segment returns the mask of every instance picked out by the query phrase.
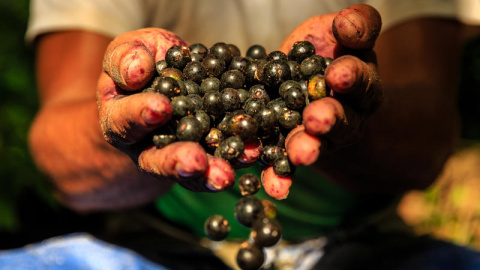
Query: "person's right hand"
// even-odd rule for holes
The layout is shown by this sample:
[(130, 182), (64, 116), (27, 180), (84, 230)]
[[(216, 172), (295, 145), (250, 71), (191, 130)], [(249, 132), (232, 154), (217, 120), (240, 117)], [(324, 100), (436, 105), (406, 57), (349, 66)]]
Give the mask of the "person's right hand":
[(160, 149), (156, 148), (148, 139), (151, 132), (168, 122), (172, 115), (172, 108), (168, 98), (156, 93), (138, 93), (151, 79), (154, 75), (156, 61), (163, 60), (167, 50), (174, 45), (187, 46), (186, 42), (179, 37), (168, 31), (156, 28), (148, 28), (126, 33), (117, 37), (111, 42), (106, 51), (103, 64), (103, 72), (98, 82), (97, 99), (99, 110), (100, 124), (105, 140), (131, 157), (141, 170), (156, 177), (160, 180), (173, 180), (187, 189), (194, 191), (219, 191), (229, 187), (234, 184), (234, 171), (228, 162), (222, 159), (208, 155), (198, 143), (192, 142), (176, 142)]

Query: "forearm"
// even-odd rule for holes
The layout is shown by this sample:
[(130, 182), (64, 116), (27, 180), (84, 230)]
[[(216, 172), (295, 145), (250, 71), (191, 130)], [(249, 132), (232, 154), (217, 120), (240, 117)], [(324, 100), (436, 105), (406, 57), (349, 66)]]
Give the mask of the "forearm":
[(98, 110), (95, 94), (104, 52), (111, 39), (104, 36), (82, 31), (53, 33), (42, 37), (37, 41), (37, 76), (41, 108), (36, 117), (30, 131), (30, 146), (32, 155), (39, 168), (52, 179), (59, 198), (68, 206), (79, 211), (89, 211), (120, 208), (139, 205), (151, 201), (165, 190), (171, 183), (161, 182), (139, 171), (129, 157), (113, 147), (105, 141), (100, 129)]
[(98, 111), (95, 100), (65, 102), (43, 107), (35, 119), (30, 132), (30, 144), (32, 154), (38, 166), (45, 174), (51, 178), (56, 188), (58, 197), (68, 206), (79, 211), (87, 211), (107, 209), (113, 209), (143, 204), (151, 201), (162, 193), (171, 184), (164, 181), (162, 182), (140, 172), (130, 158), (107, 143), (102, 137), (98, 122)]

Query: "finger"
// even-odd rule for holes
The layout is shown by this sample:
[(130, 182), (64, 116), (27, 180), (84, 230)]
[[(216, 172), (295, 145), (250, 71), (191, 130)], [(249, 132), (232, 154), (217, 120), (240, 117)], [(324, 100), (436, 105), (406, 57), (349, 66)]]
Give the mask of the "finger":
[(141, 170), (154, 175), (160, 178), (165, 178), (172, 179), (178, 182), (184, 181), (188, 181), (195, 178), (204, 176), (207, 171), (208, 165), (208, 160), (207, 155), (203, 149), (198, 143), (192, 142), (176, 142), (159, 149), (154, 146), (148, 148), (141, 152), (138, 158), (138, 165)]
[(145, 136), (171, 119), (173, 109), (168, 98), (160, 94), (154, 93), (143, 93), (132, 95), (118, 97), (120, 91), (109, 76), (103, 73), (99, 81), (98, 88), (99, 86), (98, 97), (100, 124), (106, 140), (115, 146), (132, 144), (142, 140)]
[(344, 55), (334, 60), (327, 68), (325, 74), (325, 80), (327, 84), (333, 92), (332, 93), (335, 98), (346, 102), (356, 110), (360, 112), (372, 113), (379, 107), (383, 100), (383, 93), (380, 79), (377, 73), (375, 64), (371, 63), (367, 63), (354, 56), (348, 55)]
[(263, 188), (266, 193), (273, 198), (278, 200), (287, 199), (291, 185), (293, 180), (293, 176), (284, 177), (278, 175), (274, 172), (273, 167), (268, 167), (262, 171), (261, 178)]
[(208, 155), (208, 169), (205, 175), (206, 179), (205, 186), (211, 191), (218, 192), (227, 189), (234, 185), (235, 181), (235, 173), (229, 162), (221, 158), (216, 157)]
[(307, 166), (313, 164), (318, 158), (320, 154), (320, 148), (322, 144), (319, 138), (310, 134), (305, 131), (305, 127), (303, 125), (298, 127), (294, 130), (287, 136), (285, 145), (288, 156), (293, 165), (298, 166)]
[(303, 114), (303, 123), (305, 127), (306, 132), (314, 136), (318, 136), (323, 135), (330, 131), (335, 124), (344, 120), (345, 118), (344, 110), (340, 102), (330, 97), (326, 97), (312, 102), (304, 109)]
[(137, 90), (143, 88), (155, 74), (155, 61), (163, 60), (166, 52), (170, 47), (176, 45), (187, 46), (187, 43), (173, 33), (166, 30), (155, 28), (146, 28), (120, 35), (113, 40), (107, 48), (103, 63), (103, 70), (112, 77), (115, 82), (122, 88), (126, 90)]
[(381, 17), (377, 10), (368, 5), (362, 4), (358, 4), (345, 9), (338, 13), (333, 20), (332, 28), (334, 36), (341, 45), (351, 49), (372, 49), (380, 32), (382, 23), (381, 21)]

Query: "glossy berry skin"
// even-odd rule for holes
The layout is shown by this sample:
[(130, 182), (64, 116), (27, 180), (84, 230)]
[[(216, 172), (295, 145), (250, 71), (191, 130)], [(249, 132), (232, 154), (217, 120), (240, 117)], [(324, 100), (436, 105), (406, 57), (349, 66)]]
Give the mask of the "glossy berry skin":
[(241, 244), (236, 257), (237, 266), (242, 270), (257, 270), (261, 268), (265, 261), (265, 254), (262, 248), (252, 243), (246, 241)]
[(171, 99), (172, 98), (176, 96), (180, 96), (181, 90), (179, 83), (174, 79), (170, 77), (160, 77), (158, 80), (157, 84), (154, 89), (155, 92), (162, 94)]
[(180, 119), (178, 125), (177, 124), (176, 136), (177, 140), (182, 141), (189, 141), (198, 142), (200, 141), (202, 137), (201, 126), (199, 122), (195, 117), (191, 116), (187, 116)]
[(247, 195), (240, 198), (235, 207), (234, 214), (237, 221), (242, 225), (246, 227), (251, 228), (254, 221), (263, 215), (263, 205), (260, 199), (256, 197), (251, 195)]
[(205, 78), (201, 83), (199, 87), (200, 93), (203, 95), (209, 91), (215, 91), (219, 92), (221, 89), (221, 80), (215, 77), (207, 77), (209, 78)]
[(284, 98), (285, 92), (289, 89), (293, 87), (296, 87), (301, 88), (300, 84), (297, 81), (293, 80), (288, 80), (284, 82), (279, 86), (278, 91), (280, 97)]
[(201, 110), (196, 110), (194, 115), (197, 120), (199, 121), (200, 125), (200, 131), (202, 134), (206, 134), (210, 129), (211, 123), (211, 119), (210, 117), (205, 111)]
[(195, 94), (199, 95), (201, 94), (200, 89), (200, 85), (190, 80), (186, 80), (185, 82), (184, 80), (184, 86), (188, 96), (188, 94)]
[(259, 60), (254, 60), (250, 61), (247, 65), (244, 73), (245, 77), (245, 82), (247, 86), (250, 86), (256, 84), (261, 82), (258, 80), (256, 75), (258, 67), (263, 65), (267, 62), (266, 61), (265, 59), (257, 59)]
[(157, 62), (156, 63), (156, 68), (157, 74), (161, 74), (162, 70), (168, 67), (168, 65), (166, 61), (165, 60), (161, 60)]
[(303, 109), (306, 105), (306, 98), (307, 98), (304, 93), (299, 86), (297, 86), (289, 89), (285, 92), (283, 97), (288, 108), (295, 110), (299, 110)]
[(245, 78), (242, 72), (238, 70), (229, 70), (224, 72), (221, 76), (220, 81), (221, 79), (221, 87), (224, 88), (233, 88), (238, 89), (243, 87), (244, 86)]
[(203, 110), (203, 100), (201, 96), (197, 94), (188, 94), (187, 97), (191, 99), (195, 106), (195, 111), (202, 110)]
[(256, 119), (259, 130), (267, 131), (273, 128), (277, 122), (276, 112), (272, 109), (267, 107), (263, 107), (265, 108), (260, 109), (257, 114), (254, 115), (255, 119)]
[(233, 88), (225, 88), (220, 92), (221, 94), (222, 101), (223, 107), (223, 111), (227, 112), (228, 111), (233, 111), (237, 110), (241, 108), (241, 102), (240, 97), (237, 90)]
[(267, 52), (265, 48), (263, 46), (256, 44), (257, 45), (253, 45), (248, 48), (245, 56), (255, 60), (260, 59), (266, 59), (267, 57)]
[(241, 52), (239, 48), (234, 44), (227, 44), (233, 57), (240, 56), (241, 56)]
[(280, 176), (290, 176), (294, 174), (295, 172), (295, 167), (289, 160), (287, 156), (283, 156), (276, 159), (273, 164), (273, 169), (276, 174)]
[(223, 113), (223, 109), (224, 107), (222, 101), (222, 96), (220, 92), (214, 91), (208, 91), (203, 97), (203, 108), (208, 114), (213, 115), (219, 115)]
[(238, 183), (241, 193), (243, 196), (248, 195), (253, 195), (259, 191), (261, 187), (261, 183), (260, 179), (256, 175), (249, 173), (243, 175), (239, 178)]
[(287, 63), (289, 65), (291, 73), (291, 79), (296, 80), (298, 80), (300, 76), (300, 64), (297, 62), (292, 60), (288, 60)]
[(262, 165), (267, 166), (271, 166), (273, 165), (275, 160), (281, 157), (284, 157), (286, 153), (284, 148), (281, 147), (276, 145), (267, 145), (262, 148), (260, 159)]
[(204, 44), (200, 43), (194, 43), (189, 46), (190, 53), (193, 54), (193, 53), (198, 54), (205, 56), (207, 55), (208, 51), (208, 49)]
[(277, 60), (281, 60), (288, 61), (288, 58), (286, 54), (281, 51), (273, 51), (269, 53), (267, 57), (267, 61)]
[(251, 115), (245, 114), (238, 114), (233, 116), (230, 120), (228, 124), (227, 130), (229, 135), (239, 136), (243, 141), (247, 141), (255, 138), (258, 129), (258, 125), (255, 119)]
[(249, 98), (248, 98), (243, 107), (246, 113), (252, 116), (254, 116), (264, 108), (265, 108), (265, 103), (261, 98), (255, 97), (251, 97)]
[(315, 54), (316, 50), (313, 44), (307, 41), (298, 41), (293, 44), (292, 48), (288, 54), (289, 60), (292, 60), (297, 62), (300, 63), (306, 58)]
[(217, 77), (221, 75), (226, 69), (226, 65), (225, 60), (221, 57), (214, 54), (208, 54), (203, 60), (201, 63), (206, 70), (207, 71), (207, 75), (213, 77)]
[(325, 69), (332, 63), (334, 59), (329, 57), (324, 57), (325, 63)]
[(176, 138), (174, 134), (158, 134), (153, 136), (153, 142), (156, 147), (160, 149), (176, 141)]
[(283, 98), (279, 97), (267, 103), (267, 107), (273, 110), (275, 113), (277, 120), (281, 117), (282, 117), (283, 109), (286, 108), (286, 104)]
[(243, 105), (248, 99), (249, 97), (249, 92), (246, 90), (242, 88), (238, 89), (237, 90), (237, 91), (239, 95), (241, 104)]
[(305, 79), (309, 79), (312, 75), (319, 74), (323, 74), (324, 72), (325, 61), (324, 58), (318, 55), (313, 55), (311, 56), (306, 58), (301, 62), (300, 67), (300, 73), (301, 77)]
[(177, 96), (173, 98), (172, 97), (171, 103), (173, 110), (173, 117), (177, 118), (181, 118), (186, 116), (191, 115), (195, 112), (195, 103), (189, 97), (185, 96)]
[(167, 63), (169, 67), (178, 68), (176, 69), (182, 70), (186, 66), (187, 62), (188, 64), (191, 60), (189, 47), (177, 46), (171, 46), (167, 51), (165, 55), (165, 60)]
[(200, 62), (193, 61), (195, 62), (189, 62), (185, 67), (183, 70), (183, 75), (186, 80), (194, 81), (194, 82), (198, 84), (201, 83), (204, 78), (207, 77), (207, 72)]
[(269, 86), (273, 87), (277, 87), (282, 83), (287, 80), (291, 79), (291, 74), (290, 67), (287, 62), (288, 61), (282, 60), (272, 60), (267, 63), (264, 68), (263, 83), (264, 83)]
[(266, 217), (263, 217), (258, 219), (253, 223), (252, 227), (251, 236), (255, 245), (262, 247), (271, 247), (277, 244), (280, 240), (282, 236), (282, 228), (278, 220)]
[(212, 215), (205, 221), (204, 226), (204, 231), (207, 237), (212, 240), (216, 241), (220, 241), (226, 239), (230, 233), (231, 229), (230, 225), (227, 219), (220, 215)]
[(298, 111), (289, 109), (290, 108), (284, 107), (286, 108), (282, 108), (280, 115), (278, 117), (278, 122), (280, 125), (282, 127), (289, 130), (294, 128), (301, 124), (302, 118), (301, 114)]
[(209, 54), (217, 55), (218, 56), (225, 60), (224, 61), (226, 66), (229, 66), (231, 61), (233, 57), (233, 55), (229, 45), (223, 42), (218, 42), (214, 44), (209, 48)]
[(235, 136), (231, 136), (220, 142), (218, 146), (215, 151), (214, 156), (219, 157), (231, 162), (236, 161), (243, 153), (245, 149), (245, 146), (243, 142), (239, 137)]
[(230, 70), (238, 70), (244, 74), (248, 64), (250, 62), (247, 58), (239, 56), (234, 56), (232, 59), (228, 68)]

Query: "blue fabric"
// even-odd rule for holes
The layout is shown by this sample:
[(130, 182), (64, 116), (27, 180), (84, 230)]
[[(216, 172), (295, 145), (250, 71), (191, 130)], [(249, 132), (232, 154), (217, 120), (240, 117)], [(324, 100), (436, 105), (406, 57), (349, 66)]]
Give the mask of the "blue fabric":
[(76, 270), (120, 270), (124, 269), (133, 270), (168, 270), (151, 262), (130, 250), (109, 244), (95, 238), (89, 234), (81, 233), (57, 237), (16, 249), (0, 251), (0, 270), (7, 270)]

